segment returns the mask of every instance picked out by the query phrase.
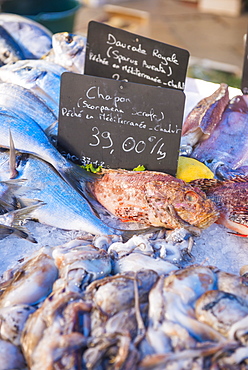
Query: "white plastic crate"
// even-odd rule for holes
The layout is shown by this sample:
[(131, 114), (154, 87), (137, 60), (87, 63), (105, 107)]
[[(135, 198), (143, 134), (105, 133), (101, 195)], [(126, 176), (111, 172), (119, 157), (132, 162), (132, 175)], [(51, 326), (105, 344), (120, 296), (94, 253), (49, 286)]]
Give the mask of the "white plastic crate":
[(241, 0), (199, 0), (198, 5), (200, 11), (205, 13), (209, 13), (222, 15), (233, 16), (238, 16), (241, 14), (243, 6), (243, 1)]

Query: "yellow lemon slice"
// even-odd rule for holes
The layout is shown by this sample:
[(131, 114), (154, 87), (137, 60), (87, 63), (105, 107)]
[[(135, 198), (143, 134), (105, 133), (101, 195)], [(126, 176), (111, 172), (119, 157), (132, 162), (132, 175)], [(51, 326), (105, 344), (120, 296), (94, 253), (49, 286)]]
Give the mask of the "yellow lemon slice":
[(203, 178), (210, 178), (208, 179), (214, 178), (214, 175), (207, 166), (202, 163), (201, 162), (189, 157), (179, 156), (178, 163), (178, 165), (176, 177), (185, 181), (185, 182), (189, 182), (196, 179)]

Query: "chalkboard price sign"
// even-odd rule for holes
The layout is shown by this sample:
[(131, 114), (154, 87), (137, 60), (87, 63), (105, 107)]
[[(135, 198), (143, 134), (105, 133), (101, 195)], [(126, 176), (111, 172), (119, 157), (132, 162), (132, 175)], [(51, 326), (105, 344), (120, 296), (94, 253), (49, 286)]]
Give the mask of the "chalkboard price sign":
[(184, 88), (189, 56), (189, 51), (134, 34), (99, 22), (91, 21), (88, 26), (87, 44), (86, 51), (85, 67), (84, 74), (108, 78), (158, 86), (175, 89), (183, 90)]
[(144, 165), (146, 169), (166, 172), (175, 175), (177, 164), (185, 99), (185, 95), (183, 91), (163, 88), (97, 77), (65, 72), (61, 78), (61, 86), (58, 141), (60, 146), (68, 153), (68, 157), (73, 156), (82, 164), (92, 163), (96, 166), (100, 165), (104, 167), (132, 169), (139, 165)]

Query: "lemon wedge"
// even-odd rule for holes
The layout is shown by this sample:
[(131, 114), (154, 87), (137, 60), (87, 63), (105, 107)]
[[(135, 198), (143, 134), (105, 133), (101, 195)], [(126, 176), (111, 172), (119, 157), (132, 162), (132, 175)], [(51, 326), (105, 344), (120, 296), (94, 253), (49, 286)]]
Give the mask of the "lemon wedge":
[(193, 180), (203, 178), (207, 178), (211, 179), (214, 178), (214, 175), (207, 166), (202, 163), (201, 162), (189, 157), (179, 156), (178, 163), (178, 165), (176, 177), (185, 181), (185, 182), (189, 182)]

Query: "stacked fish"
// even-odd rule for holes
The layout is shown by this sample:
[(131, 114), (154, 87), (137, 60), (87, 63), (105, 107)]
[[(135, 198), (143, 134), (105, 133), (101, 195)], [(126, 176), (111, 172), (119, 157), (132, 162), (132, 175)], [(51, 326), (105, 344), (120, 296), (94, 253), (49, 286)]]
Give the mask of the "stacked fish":
[[(41, 26), (20, 16), (0, 14), (1, 47), (0, 88), (0, 239), (14, 235), (32, 242), (36, 240), (23, 225), (29, 218), (56, 228), (83, 232), (81, 237), (56, 247), (43, 247), (32, 256), (4, 273), (0, 287), (0, 370), (17, 369), (178, 369), (244, 369), (248, 356), (247, 337), (248, 307), (246, 270), (239, 276), (225, 273), (213, 267), (194, 266), (186, 267), (192, 244), (192, 236), (199, 236), (201, 231), (225, 216), (230, 222), (225, 225), (239, 233), (246, 234), (247, 223), (246, 156), (234, 162), (228, 139), (225, 155), (219, 158), (213, 144), (207, 152), (212, 158), (192, 154), (202, 145), (217, 137), (213, 142), (219, 143), (232, 114), (240, 114), (243, 131), (236, 131), (239, 152), (241, 143), (246, 154), (247, 136), (243, 126), (247, 109), (245, 96), (229, 102), (227, 86), (222, 85), (216, 93), (199, 104), (191, 113), (185, 123), (181, 148), (206, 164), (213, 164), (212, 171), (217, 174), (230, 173), (228, 180), (210, 179), (188, 183), (167, 174), (145, 171), (105, 170), (95, 177), (63, 157), (56, 147), (60, 84), (60, 75), (67, 70), (83, 74), (86, 39), (82, 36), (65, 33), (52, 35)], [(235, 230), (233, 224), (243, 226)]]
[[(52, 39), (53, 48), (41, 59), (32, 59), (18, 60), (13, 63), (8, 63), (0, 68), (1, 91), (0, 95), (1, 113), (1, 129), (0, 148), (11, 148), (0, 153), (0, 181), (7, 182), (10, 178), (23, 181), (22, 189), (27, 199), (15, 194), (18, 206), (27, 211), (29, 217), (54, 227), (66, 230), (80, 230), (97, 235), (102, 234), (120, 234), (124, 228), (122, 221), (137, 222), (146, 226), (165, 227), (169, 229), (184, 229), (193, 234), (207, 227), (216, 220), (218, 213), (212, 201), (207, 200), (205, 194), (182, 181), (165, 174), (135, 172), (131, 173), (118, 171), (109, 174), (105, 173), (96, 180), (85, 171), (62, 156), (55, 146), (56, 142), (60, 84), (60, 77), (63, 72), (70, 70), (83, 72), (85, 48), (85, 39), (77, 35), (70, 35), (66, 33), (54, 35)], [(124, 201), (120, 207), (120, 196), (117, 200), (116, 209), (109, 209), (107, 205), (114, 202), (110, 195), (116, 194), (115, 188), (123, 186), (131, 181), (134, 185), (129, 194), (123, 194), (121, 198), (129, 198), (128, 205)], [(99, 209), (99, 203), (115, 217), (117, 223), (121, 219), (117, 227), (108, 226), (94, 212)], [(89, 190), (96, 199), (93, 210), (88, 195)], [(139, 206), (136, 202), (142, 181), (144, 185), (140, 197)], [(17, 228), (18, 221), (14, 224), (8, 224), (6, 234), (10, 232), (11, 227)], [(11, 16), (7, 14), (3, 26), (12, 22)], [(171, 187), (171, 196), (163, 195), (166, 191), (169, 195), (169, 187)], [(29, 206), (33, 206), (32, 215)], [(58, 64), (58, 59), (65, 67)], [(70, 66), (65, 60), (72, 62)], [(98, 193), (103, 195), (102, 201)], [(183, 199), (179, 201), (179, 194)], [(107, 179), (111, 176), (111, 182)], [(2, 201), (6, 202), (3, 196)]]
[[(28, 59), (22, 58), (16, 54), (9, 60), (2, 60), (5, 65), (1, 67), (0, 78), (1, 82), (0, 99), (1, 133), (0, 148), (9, 148), (12, 136), (14, 148), (20, 155), (10, 163), (10, 152), (2, 150), (0, 154), (0, 180), (4, 182), (5, 186), (11, 177), (22, 181), (22, 190), (28, 200), (21, 199), (18, 193), (18, 204), (22, 206), (22, 221), (24, 217), (24, 208), (27, 212), (26, 215), (30, 215), (30, 199), (42, 201), (44, 207), (33, 207), (32, 218), (58, 228), (87, 231), (96, 234), (112, 234), (113, 230), (105, 225), (95, 215), (85, 198), (74, 189), (82, 190), (84, 171), (66, 160), (55, 147), (52, 140), (56, 140), (57, 131), (60, 83), (60, 76), (64, 71), (73, 70), (73, 64), (77, 72), (84, 64), (85, 41), (83, 37), (64, 34), (58, 34), (53, 37), (43, 27), (20, 16), (1, 14), (0, 19), (2, 26), (13, 38), (17, 44), (22, 46), (23, 51), (27, 46), (28, 52), (24, 55), (34, 59)], [(58, 58), (58, 53), (64, 52), (64, 58), (60, 58), (60, 62), (69, 60), (72, 64), (66, 68), (50, 60)], [(17, 229), (18, 217), (15, 217), (15, 223), (6, 225), (7, 230), (3, 231), (2, 235), (5, 236), (13, 226)], [(37, 43), (44, 59), (36, 59), (42, 56), (29, 51), (37, 48)], [(1, 204), (7, 201), (9, 191), (1, 197)], [(30, 40), (30, 28), (36, 37), (34, 44)], [(20, 153), (28, 153), (35, 156), (25, 156)], [(17, 194), (13, 194), (13, 199), (17, 197)], [(9, 187), (14, 188), (10, 183)]]

